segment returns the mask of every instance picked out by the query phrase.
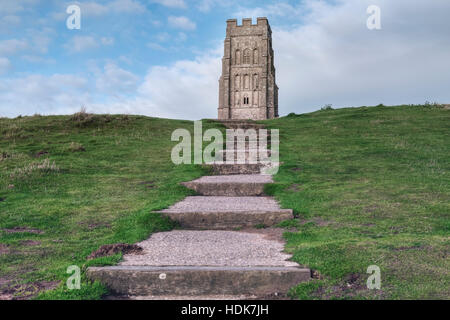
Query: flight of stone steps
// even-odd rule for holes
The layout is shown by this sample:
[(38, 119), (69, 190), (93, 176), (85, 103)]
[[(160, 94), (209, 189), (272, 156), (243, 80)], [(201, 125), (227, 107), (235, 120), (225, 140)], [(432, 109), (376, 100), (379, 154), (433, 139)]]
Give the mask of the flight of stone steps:
[[(262, 163), (248, 164), (212, 164), (214, 175), (202, 177), (182, 184), (196, 191), (198, 195), (189, 197), (160, 212), (178, 222), (182, 230), (177, 230), (152, 234), (150, 238), (138, 244), (144, 249), (141, 255), (132, 254), (124, 255), (124, 261), (117, 266), (105, 267), (90, 267), (87, 272), (89, 279), (102, 281), (115, 294), (132, 298), (157, 299), (242, 299), (271, 297), (275, 294), (284, 294), (292, 287), (299, 283), (310, 279), (310, 270), (288, 260), (291, 256), (283, 252), (282, 229), (269, 228), (261, 229), (255, 227), (270, 227), (284, 220), (293, 218), (292, 209), (281, 209), (275, 199), (264, 195), (264, 185), (272, 182), (272, 176), (261, 173)], [(258, 129), (263, 127), (250, 121), (224, 121), (223, 124), (228, 128)]]

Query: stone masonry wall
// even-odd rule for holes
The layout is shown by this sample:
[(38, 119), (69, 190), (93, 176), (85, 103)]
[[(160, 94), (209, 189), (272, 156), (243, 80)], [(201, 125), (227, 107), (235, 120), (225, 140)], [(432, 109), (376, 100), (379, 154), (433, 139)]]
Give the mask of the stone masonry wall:
[(238, 25), (236, 19), (227, 20), (226, 37), (224, 43), (224, 55), (222, 61), (222, 74), (219, 81), (219, 98), (218, 119), (247, 119), (260, 120), (278, 117), (278, 88), (275, 81), (275, 69), (273, 63), (273, 55), (271, 31), (267, 18), (258, 18), (256, 24), (252, 24), (252, 19), (243, 19), (242, 25)]

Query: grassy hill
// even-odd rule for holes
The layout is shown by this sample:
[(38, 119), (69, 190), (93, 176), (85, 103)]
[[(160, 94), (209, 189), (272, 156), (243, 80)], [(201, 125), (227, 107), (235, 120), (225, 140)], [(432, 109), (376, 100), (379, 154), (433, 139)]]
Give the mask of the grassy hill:
[[(280, 147), (282, 166), (274, 184), (267, 186), (267, 193), (273, 194), (287, 208), (293, 208), (297, 218), (283, 223), (279, 226), (286, 228), (287, 250), (295, 255), (293, 259), (316, 270), (317, 279), (292, 289), (291, 296), (298, 298), (449, 298), (449, 262), (450, 136), (450, 111), (432, 106), (401, 106), (324, 110), (309, 114), (294, 115), (264, 122), (268, 127), (280, 129)], [(179, 127), (193, 131), (193, 122), (151, 118), (139, 116), (89, 115), (81, 113), (72, 116), (28, 117), (0, 120), (0, 289), (1, 296), (31, 297), (40, 292), (39, 298), (98, 298), (107, 291), (102, 285), (83, 282), (81, 290), (67, 291), (65, 284), (67, 266), (80, 266), (114, 264), (121, 258), (120, 254), (111, 257), (86, 260), (87, 256), (101, 245), (120, 242), (133, 243), (147, 238), (152, 232), (174, 228), (172, 223), (151, 212), (165, 207), (192, 193), (178, 184), (206, 174), (205, 169), (192, 165), (174, 166), (170, 160), (171, 147), (177, 143), (169, 141), (172, 131)], [(381, 267), (381, 290), (367, 290), (365, 283), (369, 264)], [(204, 121), (204, 128), (214, 127), (215, 123)]]
[[(449, 299), (450, 267), (448, 256), (450, 245), (450, 110), (431, 106), (404, 106), (400, 107), (368, 107), (333, 110), (327, 110), (269, 121), (269, 127), (280, 128), (280, 152), (283, 165), (275, 179), (277, 183), (268, 190), (280, 200), (283, 206), (294, 209), (299, 219), (282, 224), (287, 228), (292, 227), (295, 231), (286, 234), (287, 251), (294, 254), (294, 260), (318, 271), (322, 279), (298, 286), (292, 295), (301, 298), (338, 299), (342, 298), (421, 299)], [(381, 269), (381, 290), (367, 290), (366, 281), (369, 276), (366, 272), (369, 265), (378, 265)]]

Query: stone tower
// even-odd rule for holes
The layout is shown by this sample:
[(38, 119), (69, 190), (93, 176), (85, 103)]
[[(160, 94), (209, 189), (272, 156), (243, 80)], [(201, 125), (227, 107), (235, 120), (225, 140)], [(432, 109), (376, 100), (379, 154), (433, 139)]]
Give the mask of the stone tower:
[(218, 118), (222, 120), (227, 119), (245, 119), (262, 120), (278, 117), (278, 88), (275, 81), (274, 55), (272, 47), (271, 30), (267, 18), (257, 18), (257, 25), (252, 24), (252, 18), (242, 20), (242, 25), (238, 25), (236, 19), (227, 20), (226, 37), (224, 43), (224, 55), (222, 61), (222, 74), (219, 81), (219, 99)]

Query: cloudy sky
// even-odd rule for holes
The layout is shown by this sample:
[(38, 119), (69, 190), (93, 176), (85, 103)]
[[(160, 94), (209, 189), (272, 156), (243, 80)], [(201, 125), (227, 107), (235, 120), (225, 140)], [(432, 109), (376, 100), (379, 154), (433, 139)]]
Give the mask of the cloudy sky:
[[(85, 106), (89, 112), (141, 114), (160, 117), (191, 119), (210, 118), (216, 117), (221, 59), (226, 19), (235, 18), (267, 16), (272, 28), (281, 115), (314, 111), (326, 104), (341, 107), (368, 105), (435, 102), (450, 103), (450, 0), (337, 0), (333, 1), (305, 0), (288, 1), (240, 0), (92, 0), (68, 2), (61, 0), (0, 0), (0, 116), (14, 117), (18, 115), (47, 114), (70, 114)], [(75, 3), (81, 7), (81, 30), (70, 30), (66, 27), (67, 7)], [(368, 15), (366, 11), (369, 5), (378, 5), (381, 10), (381, 30), (369, 30), (366, 25)]]

